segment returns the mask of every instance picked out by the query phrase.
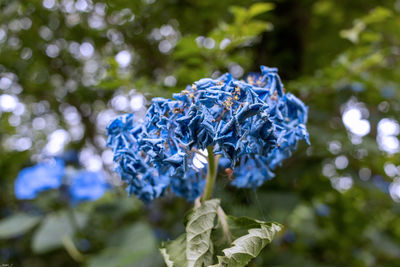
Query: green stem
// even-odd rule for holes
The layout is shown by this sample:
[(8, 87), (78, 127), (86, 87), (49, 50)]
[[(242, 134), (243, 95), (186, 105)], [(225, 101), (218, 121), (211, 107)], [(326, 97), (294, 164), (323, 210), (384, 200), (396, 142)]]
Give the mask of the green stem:
[(221, 207), (219, 205), (217, 212), (218, 218), (221, 224), (224, 234), (225, 237), (229, 244), (233, 243), (232, 242), (232, 236), (230, 232), (226, 217), (227, 217), (225, 213)]
[(62, 242), (66, 250), (71, 257), (72, 258), (76, 261), (81, 263), (85, 261), (86, 260), (85, 256), (81, 253), (80, 252), (75, 245), (71, 237), (67, 235), (64, 235), (62, 238)]
[(211, 198), (216, 178), (217, 172), (217, 165), (219, 157), (214, 155), (212, 146), (208, 146), (210, 147), (207, 147), (208, 155), (208, 170), (206, 183), (202, 198), (203, 201), (209, 200)]
[[(80, 262), (84, 262), (86, 257), (82, 254), (81, 254), (77, 247), (75, 245), (72, 239), (72, 236), (66, 235), (62, 237), (62, 244), (63, 242), (65, 248), (68, 253), (75, 261)], [(74, 235), (76, 233), (80, 233), (81, 231), (77, 218), (76, 218), (74, 209), (70, 207), (68, 210), (68, 215)]]
[(67, 213), (72, 227), (75, 233), (76, 232), (80, 232), (80, 228), (74, 212), (74, 209), (70, 207), (69, 209), (68, 207), (68, 211)]

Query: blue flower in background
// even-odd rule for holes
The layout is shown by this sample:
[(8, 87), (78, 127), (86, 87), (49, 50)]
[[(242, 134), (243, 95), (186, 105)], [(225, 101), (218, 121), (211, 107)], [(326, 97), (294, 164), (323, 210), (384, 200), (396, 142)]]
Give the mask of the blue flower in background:
[(232, 184), (238, 187), (255, 188), (274, 177), (273, 170), (292, 154), (300, 140), (304, 140), (308, 143), (308, 134), (306, 127), (308, 109), (301, 100), (290, 93), (286, 93), (276, 68), (261, 66), (261, 73), (251, 73), (240, 81), (235, 79), (228, 73), (216, 79), (204, 78), (187, 87), (180, 94), (173, 94), (173, 99), (154, 98), (143, 122), (134, 122), (132, 114), (123, 115), (114, 120), (107, 128), (108, 146), (112, 148), (117, 171), (123, 180), (129, 182), (128, 191), (147, 202), (163, 195), (169, 187), (177, 195), (192, 201), (203, 193), (205, 174), (192, 163), (197, 151), (213, 146), (213, 153), (222, 155), (224, 168), (232, 168), (235, 179)]
[(103, 196), (107, 189), (107, 184), (103, 173), (99, 172), (84, 171), (80, 171), (71, 178), (71, 183), (69, 187), (69, 191), (71, 198), (72, 202), (91, 201), (97, 200)]
[(22, 170), (15, 181), (15, 194), (18, 199), (32, 199), (36, 198), (39, 192), (51, 189), (57, 189), (62, 185), (66, 187), (69, 193), (69, 198), (71, 203), (77, 203), (83, 201), (93, 201), (98, 199), (103, 196), (108, 187), (104, 174), (100, 172), (81, 171), (75, 172), (68, 172), (65, 166), (65, 162), (59, 158), (55, 158), (50, 160)]
[(39, 192), (50, 189), (55, 189), (61, 186), (64, 173), (64, 162), (58, 159), (54, 159), (48, 162), (40, 163), (34, 166), (26, 168), (20, 171), (17, 178), (15, 182), (15, 194), (18, 199), (32, 199), (36, 197)]

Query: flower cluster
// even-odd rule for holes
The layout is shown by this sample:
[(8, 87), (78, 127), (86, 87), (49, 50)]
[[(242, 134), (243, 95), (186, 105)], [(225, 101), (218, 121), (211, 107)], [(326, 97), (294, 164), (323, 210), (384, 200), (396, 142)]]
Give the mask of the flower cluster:
[(28, 167), (20, 171), (16, 180), (14, 188), (15, 190), (15, 194), (18, 199), (35, 199), (39, 192), (51, 189), (55, 189), (61, 186), (65, 168), (63, 160), (56, 159), (48, 162), (43, 162), (31, 167)]
[(69, 193), (73, 202), (75, 203), (83, 201), (93, 201), (98, 199), (103, 196), (107, 189), (107, 184), (104, 176), (101, 172), (83, 171), (78, 171), (74, 176), (72, 176), (69, 186)]
[(272, 170), (292, 154), (299, 140), (308, 140), (308, 133), (305, 126), (307, 119), (307, 108), (296, 96), (285, 92), (276, 68), (261, 66), (262, 74), (251, 74), (241, 81), (235, 79), (228, 73), (216, 79), (207, 78), (199, 80), (178, 94), (174, 94), (172, 99), (154, 98), (144, 120), (135, 122), (133, 114), (124, 115), (114, 120), (108, 127), (108, 146), (113, 149), (117, 172), (129, 183), (128, 191), (146, 202), (163, 195), (169, 186), (174, 193), (191, 201), (201, 194), (205, 183), (203, 170), (196, 168), (193, 160), (198, 152), (212, 146), (214, 154), (220, 154), (224, 159), (226, 166), (233, 169), (235, 178), (232, 184), (238, 187), (256, 188), (274, 176)]
[(71, 203), (77, 203), (83, 201), (91, 201), (96, 200), (103, 196), (103, 195), (107, 189), (107, 184), (103, 174), (99, 172), (82, 171), (77, 171), (69, 172), (65, 167), (65, 162), (58, 158), (43, 162), (31, 167), (28, 167), (20, 171), (14, 185), (15, 193), (17, 199), (33, 199), (37, 197), (40, 192), (52, 189), (57, 189), (64, 185), (67, 189), (68, 197)]

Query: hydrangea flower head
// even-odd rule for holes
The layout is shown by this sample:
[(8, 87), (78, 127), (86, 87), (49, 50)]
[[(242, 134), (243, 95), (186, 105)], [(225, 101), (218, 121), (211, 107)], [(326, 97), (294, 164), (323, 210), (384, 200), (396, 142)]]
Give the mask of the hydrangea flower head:
[(163, 195), (168, 187), (177, 195), (192, 201), (203, 192), (205, 172), (192, 164), (197, 151), (212, 147), (215, 154), (220, 154), (225, 160), (225, 165), (233, 169), (235, 178), (232, 184), (238, 187), (256, 188), (275, 175), (271, 172), (294, 151), (299, 140), (308, 140), (308, 133), (305, 126), (308, 108), (296, 96), (285, 92), (276, 68), (261, 66), (261, 74), (248, 74), (244, 80), (236, 80), (228, 73), (216, 79), (206, 78), (199, 80), (178, 94), (174, 94), (172, 99), (154, 98), (143, 122), (135, 121), (132, 114), (124, 115), (114, 120), (108, 127), (108, 144), (113, 150), (118, 174), (129, 183), (128, 190), (146, 202)]
[(39, 192), (44, 191), (50, 189), (55, 189), (61, 186), (64, 173), (64, 161), (57, 159), (46, 162), (40, 163), (34, 166), (26, 168), (20, 171), (17, 178), (15, 182), (15, 194), (18, 199), (33, 199), (37, 196)]

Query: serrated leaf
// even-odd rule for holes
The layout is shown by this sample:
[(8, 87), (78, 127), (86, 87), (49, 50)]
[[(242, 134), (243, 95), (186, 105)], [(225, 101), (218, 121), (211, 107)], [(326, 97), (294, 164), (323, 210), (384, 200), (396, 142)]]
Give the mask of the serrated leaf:
[(214, 222), (220, 202), (217, 198), (203, 202), (201, 206), (189, 213), (187, 217), (186, 232), (186, 249), (187, 267), (197, 267), (208, 266), (212, 264), (213, 250), (213, 245), (210, 238), (212, 230), (214, 226)]
[[(54, 249), (62, 248), (63, 244), (63, 238), (66, 236), (72, 236), (77, 229), (75, 229), (71, 220), (72, 218), (69, 216), (67, 211), (63, 211), (54, 213), (47, 216), (43, 221), (40, 226), (35, 233), (32, 242), (32, 248), (35, 253), (45, 253)], [(78, 227), (83, 227), (88, 219), (86, 214), (74, 212), (74, 216)]]
[(168, 267), (172, 267), (187, 266), (186, 253), (186, 234), (181, 234), (177, 239), (170, 241), (162, 243), (160, 250), (161, 253), (167, 266)]
[(249, 230), (252, 229), (260, 228), (260, 225), (269, 223), (246, 217), (241, 217), (225, 216), (226, 222), (228, 226), (229, 230), (229, 237), (226, 237), (226, 234), (222, 228), (222, 225), (220, 224), (213, 230), (212, 235), (212, 240), (214, 244), (215, 248), (215, 254), (220, 255), (224, 249), (228, 248), (232, 246), (232, 242), (227, 240), (234, 240), (239, 238), (245, 235), (247, 235)]
[(165, 262), (168, 267), (181, 267), (179, 266), (197, 267), (208, 266), (212, 264), (213, 254), (213, 246), (210, 235), (214, 226), (214, 222), (220, 202), (218, 199), (214, 199), (206, 201), (199, 207), (190, 211), (185, 219), (186, 233), (181, 235), (175, 240), (163, 243), (160, 250)]
[[(281, 230), (280, 225), (273, 223), (269, 223), (245, 217), (236, 218), (231, 216), (226, 216), (220, 207), (220, 201), (215, 199), (204, 202), (200, 207), (189, 212), (185, 219), (186, 223), (186, 233), (180, 236), (175, 240), (163, 243), (160, 250), (165, 262), (168, 267), (175, 267), (186, 266), (195, 267), (212, 266), (216, 267), (229, 266), (237, 267), (246, 266), (253, 258), (257, 257), (264, 247), (272, 241), (276, 233)], [(218, 264), (212, 265), (215, 261), (214, 250), (214, 245), (217, 252), (223, 253), (223, 256), (218, 256)], [(219, 217), (219, 223), (215, 227), (214, 222), (217, 213)], [(231, 243), (232, 238), (235, 240)]]
[(12, 238), (25, 233), (35, 226), (40, 220), (40, 216), (34, 216), (22, 213), (18, 213), (4, 219), (0, 221), (0, 239), (5, 239)]
[(244, 229), (250, 226), (255, 228), (248, 229), (248, 233), (239, 237), (232, 242), (232, 246), (223, 250), (223, 256), (218, 256), (218, 264), (211, 266), (218, 267), (228, 266), (231, 267), (237, 267), (246, 266), (253, 258), (257, 257), (264, 247), (272, 241), (276, 233), (280, 231), (281, 227), (275, 223), (268, 223), (243, 217), (243, 218), (228, 217), (229, 229), (234, 237), (243, 232)]

